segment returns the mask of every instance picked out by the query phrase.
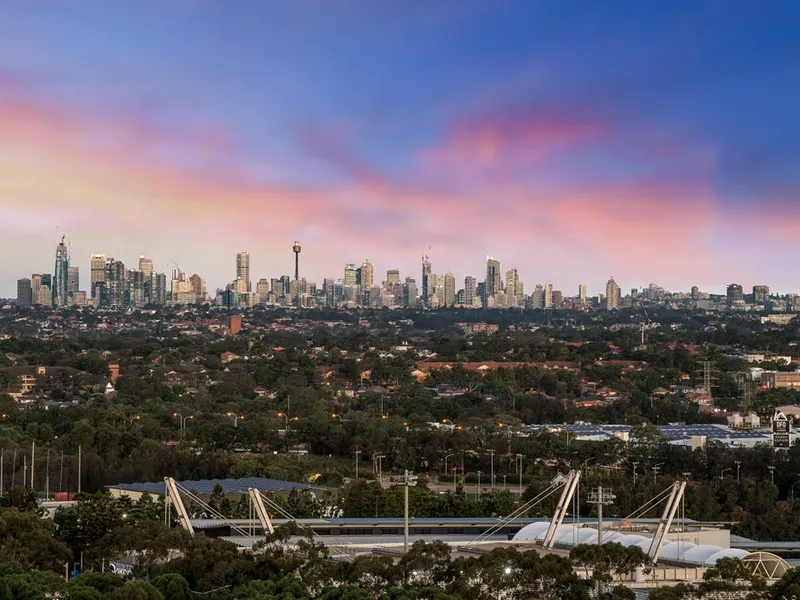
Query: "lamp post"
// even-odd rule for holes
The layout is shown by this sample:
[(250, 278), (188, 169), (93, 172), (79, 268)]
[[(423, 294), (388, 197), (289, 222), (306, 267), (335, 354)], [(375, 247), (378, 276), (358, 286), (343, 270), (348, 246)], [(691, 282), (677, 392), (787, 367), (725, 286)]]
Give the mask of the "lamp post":
[(735, 461), (736, 467), (736, 475), (737, 483), (741, 482), (740, 481), (740, 469), (741, 461)]
[(633, 483), (634, 487), (636, 486), (637, 478), (637, 474), (636, 469), (639, 463), (638, 462), (634, 462), (632, 463), (633, 473)]
[(774, 485), (774, 472), (776, 467), (774, 466), (769, 466), (767, 467), (770, 472), (771, 476), (771, 484)]
[(721, 470), (720, 477), (721, 480), (724, 479), (725, 472), (732, 471), (732, 469), (730, 468), (726, 468)]
[(449, 457), (454, 455), (451, 453), (449, 453), (444, 456), (444, 474), (446, 475), (448, 471), (447, 468), (447, 462)]
[(524, 456), (523, 454), (517, 454), (516, 456), (515, 467), (518, 462), (519, 484), (519, 494), (522, 498), (523, 490), (523, 476), (524, 466), (523, 462)]
[(183, 437), (187, 419), (188, 420), (193, 419), (193, 415), (184, 416), (180, 413), (173, 413), (173, 416), (178, 418), (179, 428), (181, 433), (181, 437)]
[(140, 415), (134, 415), (129, 418), (129, 425), (132, 425), (135, 420), (137, 421), (142, 419)]
[(233, 418), (234, 423), (234, 427), (238, 427), (238, 421), (240, 420), (244, 420), (244, 415), (236, 415), (235, 413), (229, 412), (225, 415)]
[(359, 455), (361, 454), (361, 450), (356, 448), (355, 453), (355, 479), (358, 480), (359, 478)]
[(490, 475), (491, 489), (493, 493), (495, 490), (495, 486), (494, 463), (494, 458), (495, 452), (494, 448), (489, 450), (490, 458)]

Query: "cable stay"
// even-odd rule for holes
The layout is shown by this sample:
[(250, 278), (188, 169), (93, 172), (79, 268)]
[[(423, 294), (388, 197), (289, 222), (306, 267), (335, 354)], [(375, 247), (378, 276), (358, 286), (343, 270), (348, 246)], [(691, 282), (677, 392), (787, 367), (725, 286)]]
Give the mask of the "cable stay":
[(549, 487), (505, 517), (501, 518), (498, 522), (464, 546), (459, 546), (459, 550), (466, 551), (477, 551), (477, 549), (473, 546), (484, 542), (502, 528), (521, 517), (537, 505), (563, 487), (572, 480), (571, 475), (576, 471), (571, 471), (565, 476), (560, 474), (553, 479)]

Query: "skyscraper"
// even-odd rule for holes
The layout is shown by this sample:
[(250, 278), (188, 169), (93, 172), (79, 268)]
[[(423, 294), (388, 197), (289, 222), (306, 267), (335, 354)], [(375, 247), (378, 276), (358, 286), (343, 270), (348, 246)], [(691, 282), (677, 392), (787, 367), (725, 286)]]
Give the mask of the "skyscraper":
[(501, 269), (501, 265), (499, 261), (491, 256), (487, 256), (486, 261), (486, 268), (485, 291), (487, 298), (493, 296), (498, 292), (502, 290)]
[(97, 296), (97, 285), (106, 283), (106, 257), (102, 254), (92, 254), (90, 258), (90, 289), (91, 297), (94, 298)]
[(587, 299), (587, 288), (586, 284), (579, 284), (578, 296), (579, 300), (581, 303), (585, 303)]
[(386, 281), (386, 285), (387, 289), (395, 285), (400, 283), (400, 271), (397, 269), (391, 269), (387, 270)]
[(736, 304), (741, 304), (743, 301), (743, 287), (739, 284), (730, 284), (727, 288), (727, 302), (728, 306), (732, 306)]
[(618, 285), (612, 277), (607, 283), (606, 290), (605, 306), (607, 310), (613, 310), (618, 308), (620, 296), (620, 289)]
[(422, 295), (421, 297), (423, 302), (427, 303), (428, 300), (431, 293), (429, 286), (430, 281), (429, 280), (432, 272), (431, 263), (428, 256), (424, 255), (422, 258), (422, 278), (421, 282), (422, 288)]
[(57, 307), (66, 306), (68, 302), (68, 282), (69, 260), (69, 253), (65, 242), (65, 238), (63, 235), (60, 242), (57, 246), (55, 260), (55, 265), (52, 292), (53, 295), (52, 304)]
[(33, 303), (33, 293), (31, 284), (31, 280), (27, 278), (17, 280), (17, 306), (30, 307)]
[(475, 299), (477, 295), (477, 284), (475, 276), (466, 276), (464, 286), (464, 304), (469, 307), (469, 306), (473, 306)]
[(762, 305), (766, 304), (769, 299), (770, 291), (769, 286), (763, 285), (754, 285), (752, 290), (753, 296), (753, 300), (754, 304), (758, 305)]
[(247, 292), (251, 292), (250, 267), (250, 258), (248, 252), (239, 252), (236, 256), (236, 279), (245, 282), (242, 288)]
[(553, 305), (553, 285), (549, 283), (544, 286), (544, 308), (551, 308)]
[(80, 282), (79, 267), (75, 266), (69, 266), (68, 270), (67, 285), (67, 290), (69, 294), (79, 291), (80, 287)]
[(358, 270), (354, 264), (348, 262), (345, 266), (343, 282), (345, 286), (354, 286), (358, 284)]
[(139, 269), (143, 274), (144, 279), (147, 280), (151, 278), (153, 273), (153, 263), (152, 259), (147, 258), (143, 256), (139, 256)]
[(448, 307), (454, 306), (455, 302), (456, 289), (455, 288), (455, 277), (450, 271), (444, 275), (443, 295), (442, 304)]
[(371, 262), (367, 259), (365, 259), (361, 266), (360, 271), (361, 276), (359, 283), (364, 291), (366, 292), (372, 288), (374, 283), (374, 268)]
[(418, 303), (418, 292), (415, 278), (407, 277), (403, 286), (403, 302), (406, 307), (412, 308), (416, 308)]

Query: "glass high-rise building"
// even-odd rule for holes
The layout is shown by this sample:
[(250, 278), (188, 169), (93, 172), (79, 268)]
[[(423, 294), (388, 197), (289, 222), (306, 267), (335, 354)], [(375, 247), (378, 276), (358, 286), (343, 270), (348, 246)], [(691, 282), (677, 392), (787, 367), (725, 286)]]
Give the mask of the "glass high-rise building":
[(52, 288), (52, 304), (57, 307), (66, 306), (68, 302), (69, 254), (65, 241), (65, 237), (63, 235), (61, 240), (57, 246), (55, 260), (55, 265)]

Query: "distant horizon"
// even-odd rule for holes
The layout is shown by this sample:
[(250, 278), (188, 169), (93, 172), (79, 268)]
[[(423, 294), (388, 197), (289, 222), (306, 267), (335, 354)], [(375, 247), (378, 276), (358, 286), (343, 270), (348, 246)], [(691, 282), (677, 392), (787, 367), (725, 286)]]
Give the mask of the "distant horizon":
[[(236, 277), (236, 253), (241, 252), (249, 252), (251, 280), (254, 289), (256, 283), (261, 279), (279, 278), (283, 276), (294, 278), (294, 255), (290, 244), (288, 252), (291, 256), (286, 260), (288, 268), (282, 272), (260, 274), (254, 268), (254, 254), (244, 249), (234, 250), (230, 257), (230, 280), (216, 284), (207, 278), (201, 269), (185, 269), (179, 260), (171, 262), (162, 269), (160, 260), (149, 254), (138, 254), (129, 262), (124, 258), (101, 252), (93, 252), (89, 254), (83, 264), (77, 263), (71, 249), (69, 237), (65, 240), (70, 250), (70, 266), (78, 266), (80, 278), (80, 291), (85, 291), (90, 297), (90, 255), (101, 254), (108, 258), (112, 258), (125, 264), (126, 270), (137, 270), (140, 256), (152, 260), (154, 272), (166, 274), (168, 286), (174, 265), (189, 277), (196, 273), (206, 281), (209, 296), (213, 297), (215, 291), (219, 289), (224, 290), (226, 286), (234, 282)], [(742, 285), (745, 295), (750, 294), (754, 285), (768, 285), (771, 295), (781, 295), (799, 293), (792, 290), (780, 291), (773, 289), (772, 285), (764, 282), (749, 284), (744, 284), (739, 281), (730, 281), (719, 289), (708, 289), (696, 283), (682, 288), (670, 288), (661, 284), (656, 280), (652, 280), (645, 284), (627, 285), (614, 276), (622, 296), (628, 295), (633, 287), (644, 290), (651, 284), (657, 285), (670, 293), (689, 293), (695, 284), (702, 293), (714, 295), (725, 295), (727, 286), (731, 284)], [(613, 276), (609, 276), (596, 291), (586, 282), (577, 282), (570, 286), (560, 285), (553, 281), (530, 281), (517, 269), (520, 281), (523, 283), (525, 295), (530, 295), (537, 284), (545, 285), (553, 283), (553, 289), (562, 292), (565, 297), (574, 297), (578, 295), (579, 285), (587, 283), (587, 297), (596, 297), (605, 294), (606, 284)], [(422, 257), (421, 255), (415, 271), (404, 271), (402, 267), (392, 266), (382, 269), (376, 260), (369, 259), (374, 268), (374, 285), (379, 286), (385, 279), (387, 270), (399, 269), (402, 284), (406, 277), (413, 277), (421, 291)], [(492, 257), (500, 261), (501, 267), (501, 279), (505, 284), (507, 271), (516, 267), (512, 264), (506, 265), (501, 257), (490, 254), (484, 256), (484, 261), (480, 270), (462, 274), (454, 273), (457, 290), (463, 287), (465, 277), (474, 276), (477, 283), (482, 283), (486, 277), (485, 258)], [(354, 264), (359, 268), (365, 259), (349, 261), (340, 265), (338, 274), (331, 273), (317, 277), (305, 275), (303, 271), (303, 251), (305, 247), (300, 239), (290, 242), (300, 241), (302, 249), (300, 255), (300, 278), (314, 282), (320, 289), (325, 278), (332, 278), (337, 281), (342, 281), (346, 264)], [(13, 295), (0, 297), (16, 298), (16, 283), (19, 279), (30, 278), (32, 274), (52, 274), (52, 266), (48, 269), (38, 270), (18, 276), (13, 282)], [(431, 263), (433, 275), (445, 275), (448, 270), (437, 270), (433, 257), (427, 255)], [(55, 243), (52, 262), (55, 256)]]
[(9, 0), (0, 6), (0, 248), (0, 295), (13, 294), (16, 279), (51, 270), (56, 238), (65, 233), (84, 274), (91, 254), (100, 251), (127, 263), (146, 253), (167, 273), (176, 260), (187, 273), (201, 273), (212, 289), (232, 279), (235, 252), (248, 249), (256, 275), (293, 274), (292, 241), (302, 241), (301, 272), (317, 282), (369, 257), (380, 274), (390, 267), (419, 278), (419, 256), (430, 254), (435, 272), (482, 277), (481, 260), (488, 253), (518, 270), (526, 288), (550, 282), (570, 296), (581, 281), (596, 293), (612, 275), (624, 290), (656, 282), (664, 288), (722, 290), (730, 281), (765, 283), (776, 290), (800, 290), (792, 262), (800, 253), (800, 119), (795, 118), (800, 98), (795, 56), (800, 55), (800, 3), (782, 0), (768, 4), (690, 0), (600, 6), (594, 2), (444, 0), (434, 3), (292, 0), (229, 4), (202, 0), (142, 0), (136, 3), (75, 1), (32, 6), (24, 0)]

